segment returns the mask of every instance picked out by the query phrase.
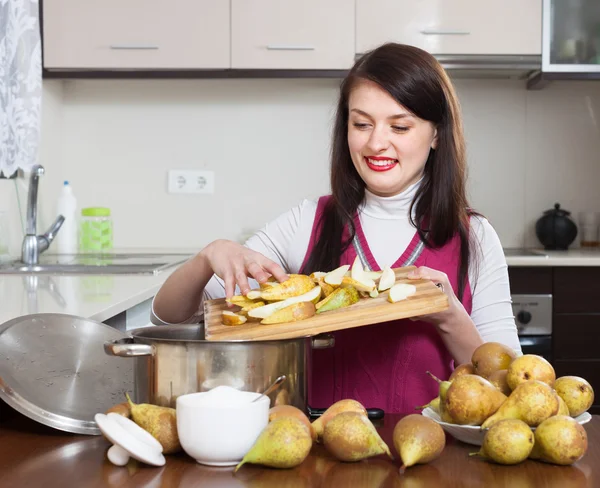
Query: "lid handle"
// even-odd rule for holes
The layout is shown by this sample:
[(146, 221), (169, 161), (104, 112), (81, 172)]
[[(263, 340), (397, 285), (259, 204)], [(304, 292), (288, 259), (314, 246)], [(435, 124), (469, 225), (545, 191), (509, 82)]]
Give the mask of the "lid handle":
[(155, 351), (154, 346), (143, 344), (137, 344), (133, 343), (131, 338), (126, 338), (113, 341), (104, 342), (104, 350), (107, 355), (121, 357), (153, 356)]

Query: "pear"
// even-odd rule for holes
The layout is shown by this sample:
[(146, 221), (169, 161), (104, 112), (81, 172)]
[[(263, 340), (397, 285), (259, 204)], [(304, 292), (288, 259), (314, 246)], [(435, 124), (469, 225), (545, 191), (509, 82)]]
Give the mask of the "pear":
[(584, 428), (571, 417), (562, 415), (556, 415), (542, 422), (535, 430), (535, 444), (530, 456), (530, 458), (539, 460), (550, 463), (561, 465), (569, 465), (574, 463), (580, 459), (586, 453), (588, 446), (587, 434)]
[(341, 286), (348, 285), (354, 286), (357, 290), (366, 292), (370, 292), (376, 289), (376, 285), (375, 281), (367, 276), (364, 269), (362, 265), (359, 257), (357, 256), (354, 261), (351, 269), (351, 273), (350, 277), (344, 277), (342, 280)]
[(530, 380), (537, 380), (545, 383), (552, 387), (556, 378), (554, 369), (550, 363), (544, 358), (538, 355), (528, 354), (517, 358), (508, 366), (507, 381), (509, 387), (513, 390), (520, 384)]
[(254, 318), (264, 319), (277, 311), (295, 303), (307, 302), (311, 302), (318, 299), (321, 295), (321, 289), (319, 286), (315, 286), (310, 291), (302, 295), (275, 302), (249, 310), (248, 312), (248, 316)]
[(382, 272), (379, 280), (378, 289), (381, 292), (389, 289), (395, 284), (396, 278), (394, 271), (388, 266), (385, 266)]
[(310, 431), (312, 440), (316, 442), (316, 432), (306, 414), (296, 407), (291, 405), (276, 405), (269, 410), (269, 422), (276, 420), (277, 418), (292, 417), (296, 418), (302, 422)]
[(343, 399), (331, 405), (320, 417), (313, 421), (312, 425), (316, 433), (319, 440), (322, 438), (326, 424), (337, 415), (343, 412), (357, 412), (366, 417), (368, 416), (365, 407), (358, 401), (351, 399)]
[(440, 414), (440, 396), (438, 396), (433, 399), (427, 404), (420, 406), (415, 407), (415, 410), (423, 410), (427, 408), (430, 408), (437, 413)]
[(568, 407), (564, 400), (558, 394), (559, 407), (558, 411), (556, 415), (563, 415), (570, 416), (570, 412)]
[(350, 265), (343, 265), (326, 274), (324, 278), (325, 283), (330, 285), (337, 286), (341, 285), (343, 278), (350, 268)]
[(447, 381), (451, 381), (457, 377), (462, 375), (465, 374), (475, 374), (474, 366), (470, 363), (464, 363), (455, 368)]
[(240, 314), (235, 313), (231, 311), (226, 310), (222, 312), (222, 324), (229, 326), (235, 326), (244, 324), (247, 320), (247, 317)]
[(517, 419), (505, 419), (494, 424), (486, 433), (480, 451), (470, 455), (478, 455), (495, 462), (499, 464), (510, 465), (517, 464), (527, 459), (531, 452), (534, 445), (534, 435), (530, 427), (522, 421)]
[(305, 294), (314, 288), (315, 284), (312, 279), (308, 276), (300, 274), (290, 274), (288, 280), (281, 283), (277, 283), (267, 286), (261, 287), (261, 290), (253, 290), (247, 294), (247, 298), (252, 299), (256, 299), (260, 298), (264, 300), (275, 301), (283, 300)]
[(416, 286), (411, 284), (403, 283), (399, 283), (394, 285), (389, 289), (388, 300), (391, 303), (395, 303), (399, 301), (403, 300), (416, 293)]
[(383, 454), (387, 454), (392, 460), (393, 458), (388, 446), (381, 438), (368, 417), (358, 412), (347, 411), (338, 414), (329, 421), (325, 426), (323, 434), (323, 443), (326, 449), (335, 457), (341, 461), (352, 462)]
[(403, 473), (405, 469), (416, 464), (425, 464), (439, 457), (445, 446), (445, 435), (443, 430), (439, 424), (429, 418), (416, 414), (411, 414), (402, 418), (396, 425), (393, 432), (393, 439), (394, 445), (402, 461), (400, 472)]
[(554, 388), (558, 395), (563, 399), (569, 410), (569, 414), (573, 417), (580, 415), (590, 408), (594, 401), (594, 392), (592, 386), (583, 378), (575, 376), (564, 376), (559, 378), (555, 381)]
[(487, 378), (496, 371), (500, 370), (507, 369), (512, 362), (516, 357), (514, 350), (503, 344), (496, 342), (486, 342), (478, 347), (474, 352), (471, 359), (474, 369), (475, 374)]
[(294, 322), (307, 319), (315, 315), (316, 311), (315, 306), (312, 302), (301, 302), (299, 303), (295, 303), (277, 311), (261, 321), (261, 324), (265, 325), (283, 323)]
[(116, 413), (124, 417), (129, 418), (131, 417), (131, 407), (128, 401), (126, 401), (109, 408), (106, 412), (106, 414), (111, 413)]
[(131, 417), (134, 422), (152, 435), (162, 445), (164, 454), (169, 454), (177, 452), (181, 450), (177, 429), (176, 412), (174, 408), (153, 405), (151, 404), (134, 404), (127, 393), (126, 396), (131, 409)]
[(490, 416), (482, 425), (482, 429), (488, 428), (500, 420), (510, 418), (523, 420), (530, 427), (535, 427), (548, 418), (557, 414), (559, 406), (558, 396), (554, 390), (545, 383), (536, 380), (532, 380), (521, 384), (515, 389), (504, 403), (500, 407), (494, 415)]
[(488, 381), (489, 381), (498, 389), (508, 396), (510, 395), (512, 391), (508, 384), (507, 380), (507, 376), (508, 370), (498, 370), (493, 373), (488, 377)]
[(326, 283), (322, 277), (317, 283), (319, 287), (321, 287), (322, 291), (322, 295), (323, 297), (327, 297), (328, 296), (334, 292), (336, 288), (332, 285)]
[(338, 309), (341, 308), (346, 307), (358, 302), (360, 298), (357, 289), (352, 286), (346, 286), (342, 288), (338, 288), (332, 293), (324, 299), (317, 303), (316, 308), (316, 312), (317, 314)]
[(236, 467), (234, 473), (245, 463), (252, 463), (277, 468), (292, 468), (301, 464), (308, 455), (312, 446), (312, 440), (310, 431), (302, 421), (295, 417), (285, 416), (274, 420), (265, 427), (253, 445)]
[[(446, 398), (448, 390), (451, 385), (451, 381), (443, 381), (438, 378), (427, 370), (427, 374), (431, 376), (434, 380), (438, 382), (439, 386), (439, 393), (438, 412), (440, 416), (441, 421), (447, 423), (454, 423), (453, 419), (449, 414), (445, 405)], [(431, 404), (435, 399), (430, 402)]]
[(448, 389), (444, 406), (454, 423), (461, 425), (481, 425), (488, 417), (496, 412), (504, 402), (508, 398), (488, 381), (480, 376), (465, 374), (454, 379)]

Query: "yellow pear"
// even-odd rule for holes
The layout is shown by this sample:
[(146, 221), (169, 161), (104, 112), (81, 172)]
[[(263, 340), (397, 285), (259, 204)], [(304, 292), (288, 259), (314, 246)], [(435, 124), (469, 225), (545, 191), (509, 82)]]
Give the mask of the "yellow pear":
[(522, 421), (517, 419), (505, 419), (494, 424), (486, 433), (480, 451), (470, 455), (478, 455), (482, 457), (493, 461), (499, 464), (510, 465), (517, 464), (527, 459), (531, 452), (534, 445), (534, 435), (530, 427)]
[(554, 464), (563, 465), (569, 465), (574, 463), (580, 459), (586, 453), (588, 446), (587, 434), (584, 428), (572, 418), (568, 416), (557, 415), (547, 419), (538, 426), (535, 431), (535, 444), (529, 458), (535, 459)]
[(594, 401), (594, 392), (592, 387), (586, 379), (575, 376), (564, 376), (559, 378), (555, 381), (554, 388), (557, 393), (564, 401), (568, 408), (570, 416), (575, 417), (585, 412), (590, 408)]
[(264, 287), (260, 291), (254, 290), (248, 293), (247, 298), (254, 299), (260, 298), (264, 300), (275, 301), (283, 300), (305, 294), (314, 288), (315, 284), (312, 279), (308, 276), (300, 274), (290, 274), (289, 279), (281, 283), (277, 283), (271, 286)]
[(345, 286), (341, 288), (338, 288), (332, 293), (316, 304), (316, 308), (317, 314), (338, 309), (341, 308), (346, 307), (358, 302), (360, 298), (357, 289), (352, 286)]
[(111, 413), (116, 413), (124, 417), (129, 418), (131, 417), (131, 407), (128, 401), (126, 401), (109, 408), (106, 412), (106, 414)]
[(493, 373), (488, 377), (488, 381), (490, 381), (495, 387), (501, 391), (506, 395), (510, 395), (512, 391), (508, 384), (507, 380), (507, 376), (508, 370), (498, 370)]
[(311, 423), (306, 414), (296, 407), (291, 405), (276, 405), (269, 410), (269, 422), (276, 420), (278, 418), (289, 417), (293, 417), (299, 419), (302, 423), (306, 425), (309, 430), (311, 434), (311, 438), (316, 442), (316, 433)]
[(488, 418), (482, 425), (482, 429), (488, 428), (497, 422), (501, 420), (510, 418), (523, 420), (527, 425), (534, 427), (538, 425), (545, 420), (558, 412), (559, 405), (558, 396), (554, 390), (545, 383), (536, 380), (532, 380), (518, 385), (508, 398), (493, 415)]
[(407, 468), (416, 464), (425, 464), (439, 457), (445, 446), (445, 435), (443, 430), (439, 424), (429, 418), (416, 414), (411, 414), (402, 418), (395, 426), (393, 433), (393, 439), (394, 445), (402, 461), (402, 465), (400, 469), (401, 474)]
[(312, 423), (316, 433), (319, 440), (321, 439), (326, 425), (330, 420), (340, 413), (349, 411), (353, 412), (357, 412), (366, 417), (368, 416), (365, 407), (357, 401), (352, 399), (343, 399), (333, 404), (319, 417)]
[(317, 284), (321, 287), (322, 291), (322, 295), (323, 297), (327, 297), (328, 296), (334, 292), (336, 288), (332, 285), (326, 283), (322, 277), (318, 282)]
[(470, 363), (464, 363), (455, 368), (447, 381), (451, 381), (457, 377), (462, 375), (465, 374), (476, 374), (474, 368), (474, 366)]
[(275, 312), (295, 303), (308, 302), (312, 302), (320, 297), (321, 293), (321, 287), (315, 286), (310, 291), (302, 295), (275, 302), (249, 310), (248, 312), (248, 316), (254, 318), (265, 319)]
[(387, 454), (392, 460), (393, 458), (388, 446), (381, 438), (368, 417), (358, 412), (350, 412), (346, 411), (338, 414), (329, 421), (325, 426), (323, 434), (323, 443), (326, 449), (335, 457), (339, 460), (349, 462), (359, 461), (364, 459), (382, 454)]
[(241, 325), (247, 322), (247, 317), (240, 314), (235, 313), (231, 311), (226, 310), (222, 312), (222, 325), (233, 326)]
[(481, 425), (490, 415), (494, 414), (506, 400), (506, 396), (487, 380), (477, 375), (473, 375), (465, 374), (454, 379), (448, 389), (444, 406), (454, 423), (461, 425)]
[(531, 354), (527, 354), (517, 358), (508, 366), (507, 381), (509, 387), (513, 390), (520, 384), (532, 380), (542, 381), (552, 387), (556, 378), (554, 369), (550, 363), (544, 358), (540, 356)]
[(315, 305), (311, 302), (301, 302), (299, 303), (295, 303), (277, 311), (261, 321), (261, 324), (265, 325), (283, 323), (300, 321), (314, 316), (316, 312)]
[(568, 407), (564, 401), (560, 396), (558, 396), (559, 406), (559, 407), (558, 411), (556, 415), (565, 415), (569, 416), (570, 412)]
[(150, 404), (134, 404), (127, 393), (126, 395), (131, 409), (131, 417), (134, 422), (148, 432), (159, 441), (163, 448), (163, 454), (170, 454), (181, 450), (177, 429), (176, 410), (169, 407), (158, 406)]
[(308, 455), (312, 446), (311, 433), (305, 424), (297, 418), (289, 416), (285, 416), (268, 423), (241, 462), (235, 468), (234, 473), (245, 463), (258, 464), (275, 468), (292, 468), (301, 464)]
[(496, 371), (500, 370), (507, 369), (512, 362), (516, 357), (514, 350), (503, 344), (496, 342), (486, 342), (478, 347), (474, 352), (471, 359), (474, 369), (474, 373), (483, 377), (487, 378)]

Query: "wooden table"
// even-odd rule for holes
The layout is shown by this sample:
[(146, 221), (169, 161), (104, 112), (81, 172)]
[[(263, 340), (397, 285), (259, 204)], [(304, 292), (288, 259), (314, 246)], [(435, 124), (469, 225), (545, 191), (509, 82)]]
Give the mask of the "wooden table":
[[(529, 460), (516, 466), (498, 466), (467, 455), (478, 448), (448, 438), (448, 443), (440, 458), (430, 464), (409, 468), (403, 476), (399, 475), (397, 462), (381, 457), (357, 463), (340, 463), (332, 459), (321, 445), (314, 446), (310, 456), (298, 468), (280, 471), (246, 464), (234, 477), (232, 468), (212, 468), (200, 465), (182, 453), (174, 456), (167, 456), (166, 466), (158, 468), (146, 466), (134, 461), (124, 467), (117, 467), (106, 461), (106, 451), (109, 445), (105, 438), (66, 434), (43, 426), (19, 415), (0, 423), (0, 487), (86, 488), (90, 487), (201, 488), (289, 488), (328, 487), (341, 488), (494, 487), (519, 488), (572, 488), (600, 486), (600, 417), (596, 416), (585, 427), (588, 434), (589, 448), (585, 457), (573, 466), (565, 467), (555, 466)], [(394, 453), (392, 438), (393, 427), (402, 416), (388, 414), (378, 426), (379, 431)]]

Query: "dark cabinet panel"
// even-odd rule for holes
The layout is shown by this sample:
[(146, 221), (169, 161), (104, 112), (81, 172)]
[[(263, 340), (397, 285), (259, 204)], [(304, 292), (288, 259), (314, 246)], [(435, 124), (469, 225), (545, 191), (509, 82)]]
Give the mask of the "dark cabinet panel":
[(554, 313), (600, 313), (600, 267), (554, 267), (553, 293)]
[(509, 275), (511, 294), (552, 294), (552, 267), (509, 267)]
[(553, 318), (553, 357), (556, 359), (600, 359), (600, 314), (555, 314)]
[(595, 360), (558, 360), (554, 361), (554, 366), (557, 378), (562, 376), (571, 375), (578, 376), (586, 379), (591, 385), (595, 393), (594, 405), (595, 407), (591, 413), (598, 413), (598, 409), (600, 409), (600, 359)]

